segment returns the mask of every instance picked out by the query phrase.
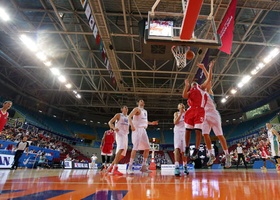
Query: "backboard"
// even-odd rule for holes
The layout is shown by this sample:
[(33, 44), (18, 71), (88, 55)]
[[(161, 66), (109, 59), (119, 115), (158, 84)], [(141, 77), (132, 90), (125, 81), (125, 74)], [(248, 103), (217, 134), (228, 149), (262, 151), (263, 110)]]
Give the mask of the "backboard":
[(182, 13), (163, 12), (153, 11), (161, 0), (157, 0), (155, 4), (150, 12), (148, 12), (148, 18), (145, 25), (144, 42), (147, 43), (151, 42), (160, 44), (165, 43), (171, 43), (171, 45), (184, 45), (189, 46), (213, 48), (218, 49), (221, 45), (221, 41), (219, 36), (217, 33), (216, 25), (212, 16), (212, 8), (209, 15), (203, 15), (200, 13), (200, 9), (204, 0), (194, 0), (182, 1)]

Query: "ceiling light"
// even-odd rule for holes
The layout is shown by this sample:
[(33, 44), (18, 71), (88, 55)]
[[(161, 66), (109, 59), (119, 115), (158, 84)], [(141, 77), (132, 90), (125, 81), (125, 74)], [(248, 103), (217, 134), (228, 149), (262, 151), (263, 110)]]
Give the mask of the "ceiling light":
[(228, 99), (230, 97), (228, 95), (224, 98)]
[(104, 122), (105, 125), (108, 123)]
[(3, 8), (0, 8), (0, 18), (4, 21), (9, 21), (10, 19), (10, 17), (9, 16)]
[(77, 91), (75, 90), (72, 91), (74, 92), (72, 93), (77, 94)]
[(36, 44), (36, 43), (33, 42), (30, 38), (23, 34), (23, 35), (20, 36), (20, 40), (24, 43), (27, 48), (34, 52), (38, 50), (38, 48)]
[(229, 122), (229, 120), (226, 120), (226, 122)]
[(234, 122), (236, 119), (233, 119)]
[(244, 85), (244, 83), (240, 82), (240, 84), (239, 82), (237, 86), (240, 88), (242, 88)]
[(58, 80), (63, 83), (67, 81), (66, 80), (65, 76), (61, 75), (58, 77)]
[(59, 13), (60, 18), (62, 18), (64, 15), (64, 13), (60, 12)]
[(42, 52), (37, 52), (39, 53), (36, 53), (37, 58), (41, 60), (42, 61), (46, 61), (47, 60), (47, 56)]
[(69, 83), (64, 86), (67, 86), (65, 87), (69, 89), (73, 86)]
[(227, 101), (226, 98), (222, 98), (221, 101), (223, 103), (225, 103)]
[(47, 61), (43, 63), (48, 67), (50, 67), (52, 65), (51, 61)]
[(253, 75), (257, 74), (258, 71), (255, 69), (251, 71), (252, 76)]
[(56, 115), (53, 115), (54, 118), (56, 118)]
[(93, 120), (90, 120), (91, 123), (93, 123)]
[(82, 95), (78, 94), (77, 93), (76, 98), (80, 99), (82, 97), (80, 96)]
[(245, 84), (245, 83), (250, 82), (248, 81), (252, 78), (251, 77), (250, 75), (247, 75), (243, 77), (241, 81), (241, 82)]
[(86, 121), (86, 119), (83, 119), (83, 121)]
[(43, 113), (41, 112), (43, 111), (39, 110), (40, 113)]
[(50, 71), (54, 74), (52, 75), (59, 76), (61, 74), (58, 68), (53, 68), (55, 67), (51, 68), (50, 67)]
[(100, 122), (98, 122), (96, 123), (100, 124)]
[(271, 55), (269, 55), (263, 59), (263, 62), (267, 64), (268, 63), (272, 60), (272, 59)]
[(231, 93), (234, 94), (238, 91), (237, 90), (233, 88), (232, 90), (231, 88)]
[(265, 64), (261, 62), (257, 65), (256, 70), (258, 70), (262, 69), (265, 65)]
[(270, 53), (270, 54), (272, 58), (276, 57), (279, 53), (280, 52), (279, 48), (274, 48)]

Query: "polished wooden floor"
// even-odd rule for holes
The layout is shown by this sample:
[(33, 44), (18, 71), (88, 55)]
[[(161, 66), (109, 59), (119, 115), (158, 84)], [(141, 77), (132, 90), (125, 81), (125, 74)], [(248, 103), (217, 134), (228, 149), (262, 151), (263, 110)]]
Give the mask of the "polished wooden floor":
[(61, 200), (80, 200), (78, 199), (89, 200), (97, 199), (104, 200), (142, 200), (146, 199), (173, 200), (196, 199), (236, 199), (241, 200), (248, 199), (261, 200), (266, 199), (271, 200), (280, 199), (280, 174), (273, 170), (269, 170), (265, 173), (260, 170), (237, 170), (233, 169), (225, 170), (201, 170), (191, 171), (188, 176), (174, 177), (172, 171), (168, 171), (164, 173), (160, 171), (154, 171), (150, 174), (141, 174), (117, 176), (107, 175), (105, 176), (98, 172), (93, 170), (65, 170), (45, 169), (35, 170), (27, 169), (20, 169), (15, 171), (5, 170), (0, 170), (0, 199), (27, 200), (44, 200), (42, 199)]

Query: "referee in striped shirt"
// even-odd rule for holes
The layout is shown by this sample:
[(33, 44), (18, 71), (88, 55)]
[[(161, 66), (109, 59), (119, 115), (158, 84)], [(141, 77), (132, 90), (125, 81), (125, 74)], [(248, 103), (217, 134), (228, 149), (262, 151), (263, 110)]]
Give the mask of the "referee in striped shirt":
[(28, 155), (28, 151), (29, 143), (27, 141), (27, 137), (23, 137), (22, 141), (18, 143), (16, 147), (17, 147), (17, 148), (14, 158), (14, 162), (11, 168), (11, 170), (16, 170), (18, 166), (19, 162), (19, 160), (24, 152), (25, 151), (26, 151), (26, 155)]

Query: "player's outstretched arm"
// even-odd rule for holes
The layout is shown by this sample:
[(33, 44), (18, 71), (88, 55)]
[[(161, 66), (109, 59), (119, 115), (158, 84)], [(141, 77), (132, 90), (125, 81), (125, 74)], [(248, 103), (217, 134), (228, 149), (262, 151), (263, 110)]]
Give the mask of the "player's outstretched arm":
[(150, 122), (148, 120), (148, 125), (158, 125), (158, 121), (159, 120)]
[(201, 89), (203, 90), (206, 89), (210, 84), (211, 86), (212, 74), (213, 69), (212, 71), (215, 62), (213, 59), (210, 63), (209, 67), (209, 71), (208, 76), (205, 82), (201, 85)]
[(201, 70), (202, 68), (202, 70), (205, 75), (206, 79), (208, 78), (209, 74), (206, 69), (204, 65), (205, 64), (199, 63), (197, 65)]
[(186, 99), (189, 97), (189, 85), (190, 87), (189, 81), (187, 78), (185, 81), (185, 86), (183, 90), (182, 97)]

